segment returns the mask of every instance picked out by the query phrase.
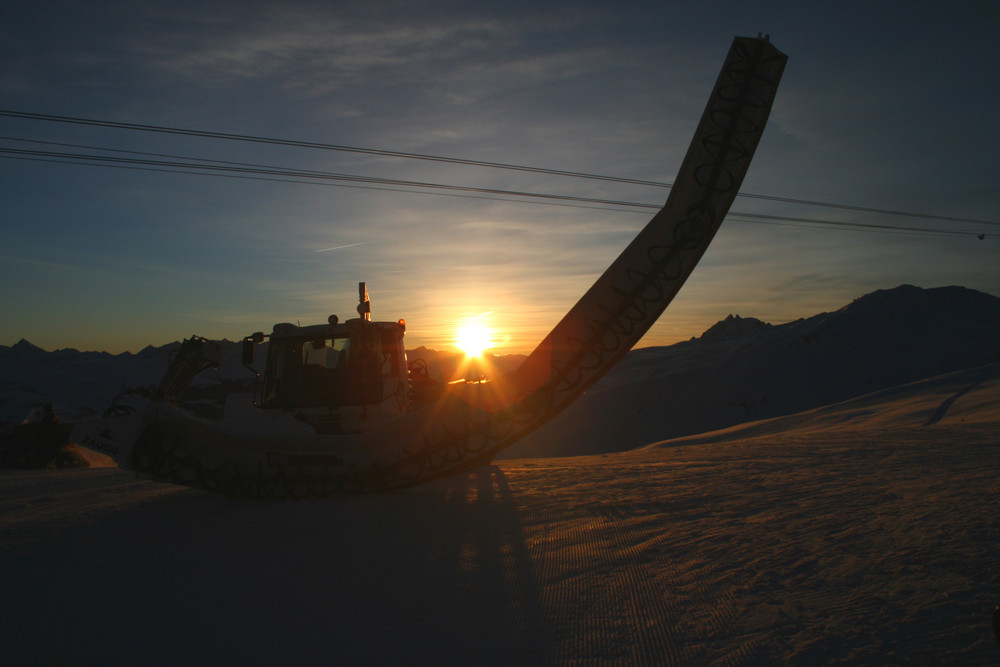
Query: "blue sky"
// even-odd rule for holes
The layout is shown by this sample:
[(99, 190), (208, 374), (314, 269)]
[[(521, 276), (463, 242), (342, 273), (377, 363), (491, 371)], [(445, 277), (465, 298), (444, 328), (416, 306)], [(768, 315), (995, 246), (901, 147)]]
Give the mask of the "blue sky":
[[(7, 3), (0, 11), (0, 109), (410, 152), (667, 182), (673, 180), (733, 36), (765, 33), (790, 57), (769, 123), (742, 192), (943, 217), (935, 220), (739, 197), (731, 212), (987, 235), (929, 234), (802, 224), (762, 224), (731, 215), (683, 291), (640, 345), (668, 344), (698, 334), (731, 312), (779, 323), (839, 307), (864, 293), (905, 283), (928, 287), (957, 284), (1000, 295), (1000, 132), (996, 129), (1000, 76), (995, 39), (1000, 23), (997, 3), (768, 3), (574, 2), (528, 3), (295, 2), (275, 3)], [(352, 315), (358, 281), (368, 281), (376, 319), (407, 319), (409, 344), (446, 349), (461, 322), (474, 317), (497, 330), (496, 352), (529, 352), (650, 218), (652, 211), (610, 210), (360, 188), (83, 166), (8, 158), (0, 162), (0, 345), (25, 338), (45, 348), (134, 350), (192, 335), (234, 339), (281, 321), (312, 323)], [(660, 204), (666, 189), (431, 162), (0, 117), (0, 148), (63, 151), (56, 143), (457, 185)]]

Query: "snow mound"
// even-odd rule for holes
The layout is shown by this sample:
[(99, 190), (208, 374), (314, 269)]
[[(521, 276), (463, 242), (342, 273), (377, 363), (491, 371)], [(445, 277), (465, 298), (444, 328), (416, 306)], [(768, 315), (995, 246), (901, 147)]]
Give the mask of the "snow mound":
[(712, 432), (668, 440), (647, 445), (652, 448), (724, 442), (779, 435), (787, 440), (817, 434), (891, 431), (936, 426), (953, 426), (1000, 425), (1000, 363), (947, 374), (875, 392), (841, 402), (785, 416), (745, 423)]

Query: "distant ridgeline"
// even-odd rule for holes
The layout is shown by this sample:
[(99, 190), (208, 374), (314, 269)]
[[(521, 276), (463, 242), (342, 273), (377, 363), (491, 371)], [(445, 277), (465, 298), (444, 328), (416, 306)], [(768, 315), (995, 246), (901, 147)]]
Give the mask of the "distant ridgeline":
[(773, 327), (756, 319), (731, 315), (708, 329), (702, 336), (671, 346), (633, 350), (582, 398), (556, 419), (510, 448), (503, 457), (574, 455), (623, 450), (671, 438), (707, 432), (745, 422), (784, 415), (832, 404), (872, 392), (964, 369), (1000, 362), (1000, 298), (962, 287), (922, 288), (905, 285), (870, 293), (835, 311)]
[[(148, 346), (138, 353), (81, 352), (74, 349), (47, 351), (23, 339), (12, 346), (0, 346), (0, 423), (19, 423), (31, 414), (40, 414), (45, 405), (51, 405), (59, 421), (72, 422), (100, 415), (124, 388), (154, 387), (162, 378), (171, 354), (181, 347), (178, 341), (158, 347)], [(226, 394), (253, 391), (254, 375), (242, 365), (241, 342), (222, 341), (223, 362), (220, 368), (200, 374), (184, 394), (184, 407), (205, 417), (220, 417)], [(463, 354), (442, 352), (422, 347), (407, 352), (410, 359), (419, 358), (426, 361), (433, 377), (447, 381), (451, 380), (462, 366)], [(525, 359), (521, 354), (485, 358), (479, 365), (484, 375), (510, 371)]]
[[(591, 404), (587, 396), (605, 395), (610, 387), (617, 392), (631, 381), (656, 377), (661, 386), (654, 398), (641, 398), (654, 411), (677, 410), (676, 421), (682, 436), (722, 419), (730, 424), (828, 404), (875, 390), (1000, 360), (1000, 298), (961, 287), (925, 289), (907, 285), (868, 294), (838, 310), (774, 327), (755, 318), (732, 315), (709, 328), (701, 337), (672, 346), (633, 350), (560, 419), (567, 419), (581, 410), (613, 410), (617, 399), (608, 395), (603, 403)], [(124, 387), (152, 386), (159, 381), (178, 342), (133, 353), (80, 352), (71, 348), (49, 352), (23, 340), (12, 346), (0, 346), (0, 422), (20, 422), (33, 410), (51, 403), (58, 418), (65, 422), (100, 414)], [(239, 343), (225, 342), (222, 368), (200, 375), (184, 397), (190, 408), (210, 413), (220, 410), (223, 397), (229, 392), (250, 390), (254, 376), (241, 364)], [(408, 355), (425, 359), (446, 380), (458, 365), (457, 355), (419, 348)], [(492, 359), (488, 372), (507, 372), (524, 357)], [(711, 414), (713, 419), (697, 419), (702, 413)]]
[(773, 326), (756, 318), (743, 318), (738, 315), (734, 315), (730, 314), (726, 319), (717, 323), (704, 332), (700, 337), (701, 340), (709, 340), (725, 338), (730, 338), (754, 331)]

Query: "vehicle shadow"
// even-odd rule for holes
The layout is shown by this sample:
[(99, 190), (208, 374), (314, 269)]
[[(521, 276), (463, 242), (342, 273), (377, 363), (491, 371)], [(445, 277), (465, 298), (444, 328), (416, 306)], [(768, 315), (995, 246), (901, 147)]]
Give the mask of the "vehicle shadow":
[[(145, 664), (256, 664), (293, 661), (300, 664), (545, 664), (554, 638), (553, 617), (542, 608), (536, 575), (515, 497), (499, 467), (488, 467), (400, 492), (303, 501), (253, 501), (110, 476), (118, 485), (87, 490), (92, 507), (77, 521), (34, 525), (30, 539), (11, 546), (0, 560), (16, 585), (7, 592), (11, 655), (40, 661), (129, 662), (139, 659)], [(52, 609), (65, 621), (53, 628)], [(61, 640), (50, 641), (53, 630)]]
[(500, 664), (518, 664), (544, 662), (554, 635), (541, 604), (541, 594), (532, 559), (525, 537), (522, 518), (507, 480), (500, 468), (491, 465), (448, 480), (444, 484), (442, 512), (447, 519), (447, 527), (440, 532), (441, 547), (431, 551), (432, 565), (430, 570), (436, 578), (438, 591), (453, 603), (459, 602), (460, 615), (454, 619), (465, 635), (459, 648), (466, 659), (472, 655)]

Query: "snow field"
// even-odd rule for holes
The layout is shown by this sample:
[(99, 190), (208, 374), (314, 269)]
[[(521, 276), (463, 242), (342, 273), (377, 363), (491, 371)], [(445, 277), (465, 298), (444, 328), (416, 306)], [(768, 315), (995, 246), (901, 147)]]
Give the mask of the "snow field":
[(700, 444), (667, 444), (620, 454), (511, 461), (398, 493), (301, 502), (246, 501), (137, 480), (116, 470), (3, 471), (0, 511), (1, 564), (7, 578), (2, 604), (8, 664), (141, 661), (147, 664), (270, 663), (471, 664), (989, 664), (1000, 656), (990, 628), (990, 613), (1000, 598), (1000, 524), (995, 511), (1000, 463), (997, 422), (942, 423), (928, 427), (778, 435)]
[[(451, 664), (504, 665), (995, 664), (1000, 656), (989, 618), (1000, 597), (1000, 367), (995, 356), (1000, 304), (996, 298), (951, 288), (924, 291), (903, 287), (863, 297), (839, 311), (795, 323), (634, 352), (562, 415), (512, 448), (511, 454), (562, 454), (562, 458), (507, 458), (468, 474), (389, 494), (292, 502), (250, 501), (134, 479), (114, 468), (0, 472), (1, 655), (4, 664)], [(64, 355), (78, 367), (62, 367), (55, 356), (20, 344), (6, 350), (8, 406), (21, 409), (22, 384), (40, 397), (73, 406), (96, 388), (67, 382), (71, 377), (120, 379), (102, 368), (132, 369), (133, 358)], [(136, 355), (149, 367), (135, 376), (153, 373), (153, 350)]]

